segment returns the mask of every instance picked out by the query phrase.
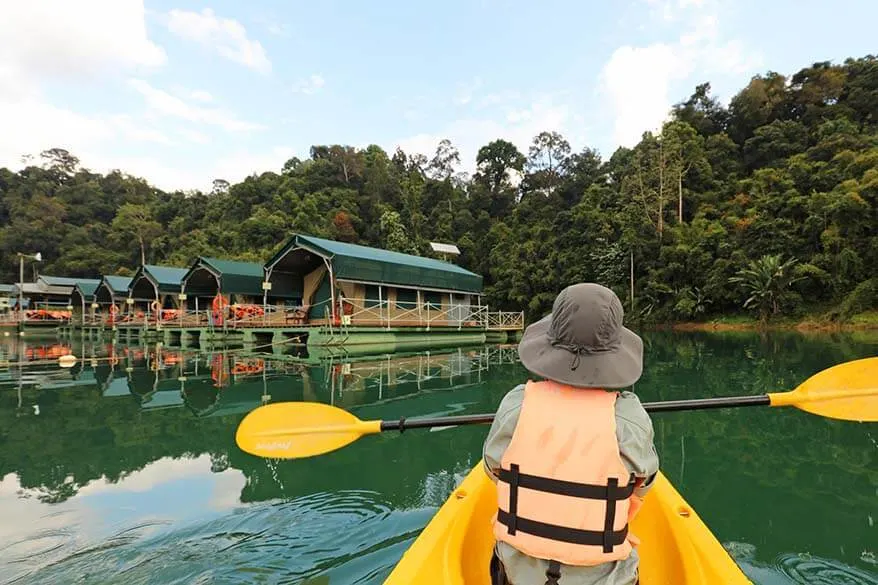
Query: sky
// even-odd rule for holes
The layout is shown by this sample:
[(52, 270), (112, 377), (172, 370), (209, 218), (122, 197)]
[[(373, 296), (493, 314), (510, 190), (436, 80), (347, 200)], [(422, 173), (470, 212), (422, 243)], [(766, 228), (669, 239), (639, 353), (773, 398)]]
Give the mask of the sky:
[(253, 173), (277, 171), (289, 157), (307, 158), (311, 144), (379, 145), (391, 153), (397, 148), (431, 157), (444, 137), (460, 150), (463, 171), (473, 171), (477, 149), (498, 137), (510, 140), (525, 153), (534, 136), (544, 130), (561, 132), (575, 149), (596, 148), (605, 159), (618, 147), (635, 145), (644, 131), (659, 127), (673, 104), (686, 99), (697, 84), (709, 81), (715, 96), (725, 103), (755, 75), (769, 71), (791, 74), (812, 63), (873, 54), (878, 2), (836, 0), (830, 5), (812, 0), (641, 0), (593, 1), (446, 0), (442, 2), (327, 0), (206, 0), (7, 0), (0, 23), (0, 166), (21, 169), (24, 157), (55, 146), (69, 150), (88, 168), (102, 173), (117, 168), (167, 190), (209, 189), (214, 178), (236, 182)]

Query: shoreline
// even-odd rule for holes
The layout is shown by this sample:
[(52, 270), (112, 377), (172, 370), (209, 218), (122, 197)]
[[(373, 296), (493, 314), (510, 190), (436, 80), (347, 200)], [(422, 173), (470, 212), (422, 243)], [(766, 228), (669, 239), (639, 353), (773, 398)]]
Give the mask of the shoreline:
[(751, 322), (726, 322), (718, 321), (696, 322), (680, 322), (649, 324), (644, 326), (648, 329), (661, 330), (686, 331), (726, 332), (735, 331), (794, 331), (802, 333), (873, 331), (878, 330), (878, 322), (851, 323), (823, 322), (808, 320), (795, 322), (761, 323), (755, 321)]

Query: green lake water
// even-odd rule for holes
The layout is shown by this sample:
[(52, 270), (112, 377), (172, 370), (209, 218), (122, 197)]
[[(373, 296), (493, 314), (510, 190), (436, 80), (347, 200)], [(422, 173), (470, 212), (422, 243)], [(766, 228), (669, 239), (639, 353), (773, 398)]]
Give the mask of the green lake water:
[[(434, 432), (421, 430), (367, 437), (343, 449), (317, 458), (291, 461), (264, 460), (242, 453), (234, 443), (235, 428), (245, 414), (262, 403), (301, 400), (331, 402), (365, 419), (489, 412), (495, 409), (505, 392), (527, 377), (513, 346), (491, 346), (359, 360), (313, 359), (313, 363), (243, 357), (235, 352), (203, 354), (92, 342), (0, 338), (0, 584), (62, 583), (179, 584), (240, 583), (380, 584), (438, 507), (479, 458), (487, 427), (461, 427)], [(755, 583), (760, 585), (819, 584), (878, 584), (878, 425), (827, 420), (791, 408), (749, 408), (653, 415), (662, 469)], [(762, 393), (791, 389), (821, 369), (851, 359), (878, 355), (878, 336), (871, 334), (804, 336), (793, 334), (689, 334), (645, 333), (645, 374), (635, 389), (644, 401)], [(55, 357), (66, 349), (86, 358), (71, 369), (58, 368)]]

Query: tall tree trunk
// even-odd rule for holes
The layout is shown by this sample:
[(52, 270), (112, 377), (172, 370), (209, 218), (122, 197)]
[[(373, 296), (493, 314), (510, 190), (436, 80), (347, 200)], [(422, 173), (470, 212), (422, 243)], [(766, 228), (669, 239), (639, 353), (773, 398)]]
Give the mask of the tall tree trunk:
[(633, 313), (635, 304), (634, 285), (634, 267), (633, 248), (630, 252), (630, 304), (631, 310)]
[(683, 202), (682, 179), (682, 171), (678, 177), (678, 222), (683, 225)]
[(658, 204), (658, 217), (657, 228), (659, 235), (659, 239), (661, 239), (663, 228), (663, 211), (664, 177), (664, 170), (665, 164), (663, 143), (660, 141), (659, 146), (660, 151), (659, 158), (659, 181)]
[(143, 239), (139, 238), (140, 247), (141, 251), (141, 265), (145, 265), (146, 261), (145, 256), (145, 244)]

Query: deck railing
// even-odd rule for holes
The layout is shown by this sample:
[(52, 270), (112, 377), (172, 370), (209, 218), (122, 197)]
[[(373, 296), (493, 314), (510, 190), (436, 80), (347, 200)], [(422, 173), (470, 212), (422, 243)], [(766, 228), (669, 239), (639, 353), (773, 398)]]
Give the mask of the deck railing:
[(492, 312), (488, 314), (487, 330), (512, 330), (514, 331), (523, 330), (524, 326), (524, 312), (509, 312), (502, 311), (498, 312)]
[[(152, 328), (205, 328), (230, 330), (265, 327), (325, 326), (343, 329), (350, 326), (391, 328), (395, 327), (454, 328), (459, 330), (470, 327), (491, 330), (523, 330), (524, 317), (522, 312), (491, 312), (486, 305), (452, 304), (435, 305), (431, 303), (366, 299), (344, 298), (338, 300), (334, 316), (328, 300), (312, 305), (285, 307), (254, 305), (231, 305), (219, 313), (210, 308), (195, 310), (163, 310), (160, 315), (145, 311), (135, 314), (115, 315), (113, 322), (118, 326), (144, 326)], [(104, 323), (110, 325), (104, 316)]]

